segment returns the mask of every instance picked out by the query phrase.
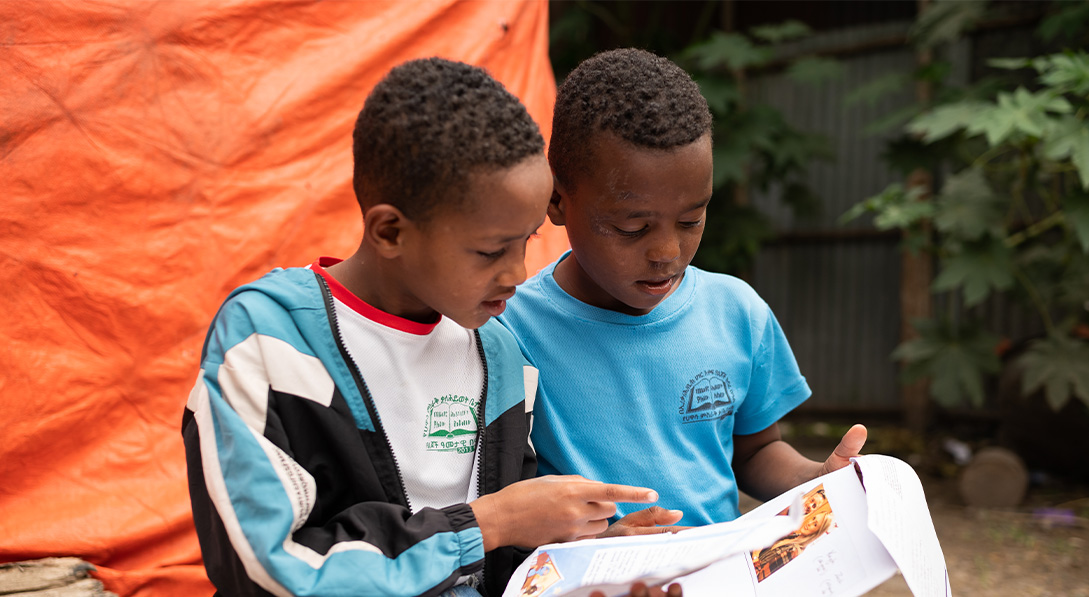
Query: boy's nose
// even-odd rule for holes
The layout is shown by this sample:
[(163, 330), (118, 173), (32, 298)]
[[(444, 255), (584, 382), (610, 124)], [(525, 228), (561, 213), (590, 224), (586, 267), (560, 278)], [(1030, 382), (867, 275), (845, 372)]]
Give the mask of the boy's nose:
[(648, 259), (653, 262), (668, 263), (678, 259), (681, 253), (681, 246), (680, 239), (674, 235), (668, 234), (654, 239), (652, 244), (647, 253)]
[(521, 256), (512, 256), (513, 258), (508, 260), (508, 266), (504, 268), (496, 282), (500, 285), (513, 287), (522, 284), (527, 278), (527, 270), (525, 264), (525, 253), (523, 252)]

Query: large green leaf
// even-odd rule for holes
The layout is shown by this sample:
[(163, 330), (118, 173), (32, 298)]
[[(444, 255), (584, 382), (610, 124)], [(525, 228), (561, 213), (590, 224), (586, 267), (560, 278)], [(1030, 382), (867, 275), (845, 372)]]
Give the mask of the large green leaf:
[(1089, 343), (1066, 335), (1056, 333), (1032, 343), (1024, 355), (1020, 357), (1018, 362), (1023, 369), (1022, 390), (1023, 394), (1030, 394), (1043, 386), (1048, 404), (1056, 411), (1061, 409), (1074, 394), (1089, 407)]
[(804, 220), (812, 219), (821, 213), (822, 205), (821, 198), (807, 185), (797, 182), (790, 182), (784, 186), (781, 196), (781, 201), (790, 207), (795, 217)]
[(897, 183), (892, 183), (881, 192), (854, 205), (839, 218), (840, 223), (846, 223), (868, 213), (875, 213), (874, 226), (881, 230), (910, 228), (924, 219), (928, 219), (934, 214), (934, 205), (929, 201), (920, 200), (922, 189), (916, 188), (905, 190), (903, 186)]
[(937, 201), (937, 210), (934, 219), (936, 228), (942, 233), (967, 241), (977, 240), (988, 233), (998, 237), (1002, 234), (1005, 203), (1003, 199), (994, 194), (987, 182), (981, 169), (970, 168), (950, 177), (943, 186)]
[(713, 169), (713, 188), (718, 189), (729, 183), (743, 183), (745, 179), (745, 167), (750, 157), (749, 148), (742, 144), (735, 142), (716, 142), (712, 149)]
[(880, 135), (900, 128), (913, 119), (919, 116), (922, 112), (922, 106), (913, 103), (890, 112), (868, 123), (863, 129), (863, 133), (867, 135)]
[(721, 31), (717, 31), (705, 41), (694, 45), (685, 51), (684, 56), (695, 61), (700, 69), (706, 71), (711, 71), (721, 67), (725, 67), (733, 71), (738, 71), (749, 67), (766, 63), (772, 56), (771, 50), (766, 47), (755, 46), (744, 36), (734, 33), (725, 33)]
[(906, 200), (899, 203), (887, 205), (874, 219), (874, 226), (881, 230), (898, 229), (907, 229), (922, 221), (931, 217), (935, 211), (932, 203), (927, 201), (916, 201)]
[(1059, 162), (1069, 159), (1077, 171), (1083, 190), (1089, 190), (1089, 123), (1075, 116), (1068, 115), (1058, 118), (1050, 118), (1045, 136), (1041, 145), (1043, 157), (1049, 160)]
[(1072, 141), (1071, 159), (1078, 172), (1081, 184), (1083, 190), (1089, 190), (1089, 129), (1083, 123), (1077, 132)]
[(1089, 55), (1082, 51), (1063, 54), (1055, 54), (1038, 62), (1038, 68), (1041, 72), (1040, 82), (1052, 88), (1052, 92), (1060, 93), (1069, 92), (1083, 96), (1089, 92)]
[(721, 76), (699, 76), (694, 78), (698, 85), (702, 94), (706, 99), (711, 110), (716, 114), (721, 116), (729, 114), (735, 107), (741, 99), (739, 90), (735, 82)]
[(901, 72), (890, 72), (875, 78), (847, 93), (844, 99), (845, 105), (849, 107), (862, 103), (872, 107), (880, 100), (892, 94), (902, 92), (913, 82), (909, 74)]
[(1043, 19), (1037, 29), (1038, 34), (1046, 41), (1052, 41), (1058, 38), (1073, 39), (1085, 34), (1085, 24), (1089, 19), (1089, 2), (1079, 1), (1054, 2), (1052, 6), (1059, 9)]
[(750, 147), (764, 151), (775, 152), (783, 134), (789, 127), (783, 118), (781, 113), (765, 103), (754, 106), (733, 120), (730, 135), (737, 138)]
[(843, 77), (845, 70), (843, 64), (834, 59), (819, 57), (804, 57), (791, 64), (787, 71), (787, 76), (796, 82), (809, 85), (817, 85)]
[(760, 246), (773, 235), (772, 227), (766, 216), (751, 206), (738, 206), (727, 197), (715, 196), (708, 208), (706, 226), (702, 243), (692, 263), (703, 269), (737, 275), (751, 266), (754, 257)]
[(987, 60), (988, 65), (995, 68), (1010, 70), (1029, 68), (1033, 66), (1033, 60), (1026, 58), (995, 58)]
[(901, 344), (892, 354), (892, 359), (905, 361), (904, 377), (908, 381), (921, 378), (930, 378), (930, 392), (935, 401), (946, 407), (955, 407), (967, 402), (977, 407), (983, 404), (983, 374), (998, 372), (999, 361), (994, 349), (999, 341), (996, 336), (974, 324), (956, 325), (947, 321), (917, 320), (911, 323), (920, 336)]
[(1063, 115), (1048, 119), (1041, 145), (1042, 156), (1048, 160), (1059, 162), (1068, 159), (1071, 155), (1078, 140), (1079, 134), (1085, 123), (1073, 115)]
[(922, 12), (911, 29), (910, 35), (916, 45), (925, 48), (929, 48), (958, 39), (965, 32), (972, 29), (977, 22), (985, 15), (988, 8), (988, 2), (974, 1), (938, 0), (929, 5), (928, 9)]
[(929, 143), (947, 137), (968, 126), (975, 123), (981, 112), (992, 110), (994, 106), (990, 103), (966, 100), (950, 104), (943, 105), (912, 119), (906, 127), (909, 132), (923, 136), (923, 140)]
[(755, 27), (750, 30), (752, 36), (770, 43), (775, 44), (807, 36), (811, 33), (811, 29), (803, 22), (796, 20), (789, 20), (782, 23)]
[(999, 145), (1016, 132), (1035, 138), (1041, 138), (1049, 127), (1049, 113), (1067, 114), (1073, 111), (1071, 104), (1064, 98), (1048, 91), (1033, 93), (1022, 87), (1018, 87), (1013, 93), (1001, 92), (997, 94), (997, 106), (977, 113), (966, 126), (969, 134), (984, 134), (991, 146)]
[(966, 307), (970, 307), (980, 303), (993, 291), (1002, 291), (1010, 288), (1014, 284), (1013, 265), (1011, 251), (1001, 240), (989, 239), (964, 244), (960, 251), (943, 260), (940, 273), (933, 282), (932, 289), (936, 292), (962, 290)]
[(1075, 234), (1084, 253), (1089, 254), (1089, 195), (1083, 192), (1072, 194), (1064, 198), (1064, 204), (1065, 216)]

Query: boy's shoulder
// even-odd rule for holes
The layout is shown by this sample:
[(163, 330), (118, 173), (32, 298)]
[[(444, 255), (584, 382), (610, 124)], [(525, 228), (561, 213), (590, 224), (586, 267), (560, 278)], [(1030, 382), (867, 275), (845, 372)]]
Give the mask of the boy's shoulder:
[(322, 306), (322, 295), (317, 277), (313, 270), (303, 267), (293, 267), (289, 268), (275, 268), (257, 279), (235, 288), (228, 296), (224, 304), (239, 304), (271, 302), (287, 309)]
[(704, 270), (690, 264), (686, 271), (686, 276), (690, 277), (695, 286), (695, 291), (703, 299), (737, 302), (753, 305), (765, 305), (764, 300), (748, 282), (732, 275)]
[(275, 268), (258, 279), (235, 288), (223, 302), (213, 320), (204, 351), (208, 349), (208, 342), (215, 341), (224, 351), (254, 333), (282, 338), (298, 338), (299, 311), (324, 310), (324, 300), (315, 272), (306, 268)]

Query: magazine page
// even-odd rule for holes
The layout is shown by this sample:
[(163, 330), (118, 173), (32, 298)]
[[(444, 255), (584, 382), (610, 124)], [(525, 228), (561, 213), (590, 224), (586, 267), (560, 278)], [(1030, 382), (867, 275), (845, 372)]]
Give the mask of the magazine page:
[(641, 580), (652, 586), (700, 569), (734, 554), (746, 553), (772, 543), (797, 528), (802, 522), (800, 494), (793, 507), (789, 507), (781, 514), (705, 526), (674, 533), (595, 539), (542, 546), (533, 552), (514, 573), (504, 593), (504, 597), (580, 597), (598, 589), (610, 597), (627, 593), (633, 581)]
[(854, 466), (837, 471), (801, 485), (792, 491), (766, 502), (738, 519), (763, 518), (776, 514), (800, 491), (803, 504), (803, 523), (790, 534), (760, 549), (735, 556), (679, 580), (687, 597), (707, 597), (726, 594), (742, 597), (760, 597), (804, 595), (837, 596), (861, 595), (890, 578), (896, 571), (896, 565), (878, 538), (868, 528), (868, 498)]
[(870, 455), (855, 458), (853, 465), (806, 483), (767, 502), (734, 521), (668, 534), (588, 540), (540, 547), (516, 570), (503, 597), (584, 596), (597, 589), (612, 597), (626, 594), (635, 579), (653, 585), (675, 580), (681, 584), (686, 597), (763, 597), (807, 595), (846, 597), (862, 595), (890, 578), (899, 569), (916, 597), (951, 597), (946, 566), (918, 477), (908, 464), (888, 456)]

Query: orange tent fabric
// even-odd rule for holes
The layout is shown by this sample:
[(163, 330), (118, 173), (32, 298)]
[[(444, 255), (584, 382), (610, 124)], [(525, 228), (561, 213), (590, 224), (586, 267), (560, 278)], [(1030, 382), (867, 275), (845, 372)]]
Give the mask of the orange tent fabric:
[[(0, 175), (3, 195), (0, 217), (0, 455), (0, 562), (59, 555), (77, 555), (97, 565), (107, 588), (123, 596), (190, 597), (213, 592), (202, 568), (188, 500), (180, 424), (207, 325), (227, 291), (278, 266), (304, 265), (319, 255), (348, 256), (357, 245), (362, 223), (351, 190), (350, 132), (367, 92), (390, 67), (410, 58), (437, 55), (482, 65), (522, 99), (548, 136), (555, 85), (547, 53), (547, 4), (539, 1), (287, 2), (260, 0), (161, 2), (50, 2), (8, 0), (0, 4)], [(567, 246), (563, 231), (547, 227), (530, 247), (531, 272), (552, 260)]]

